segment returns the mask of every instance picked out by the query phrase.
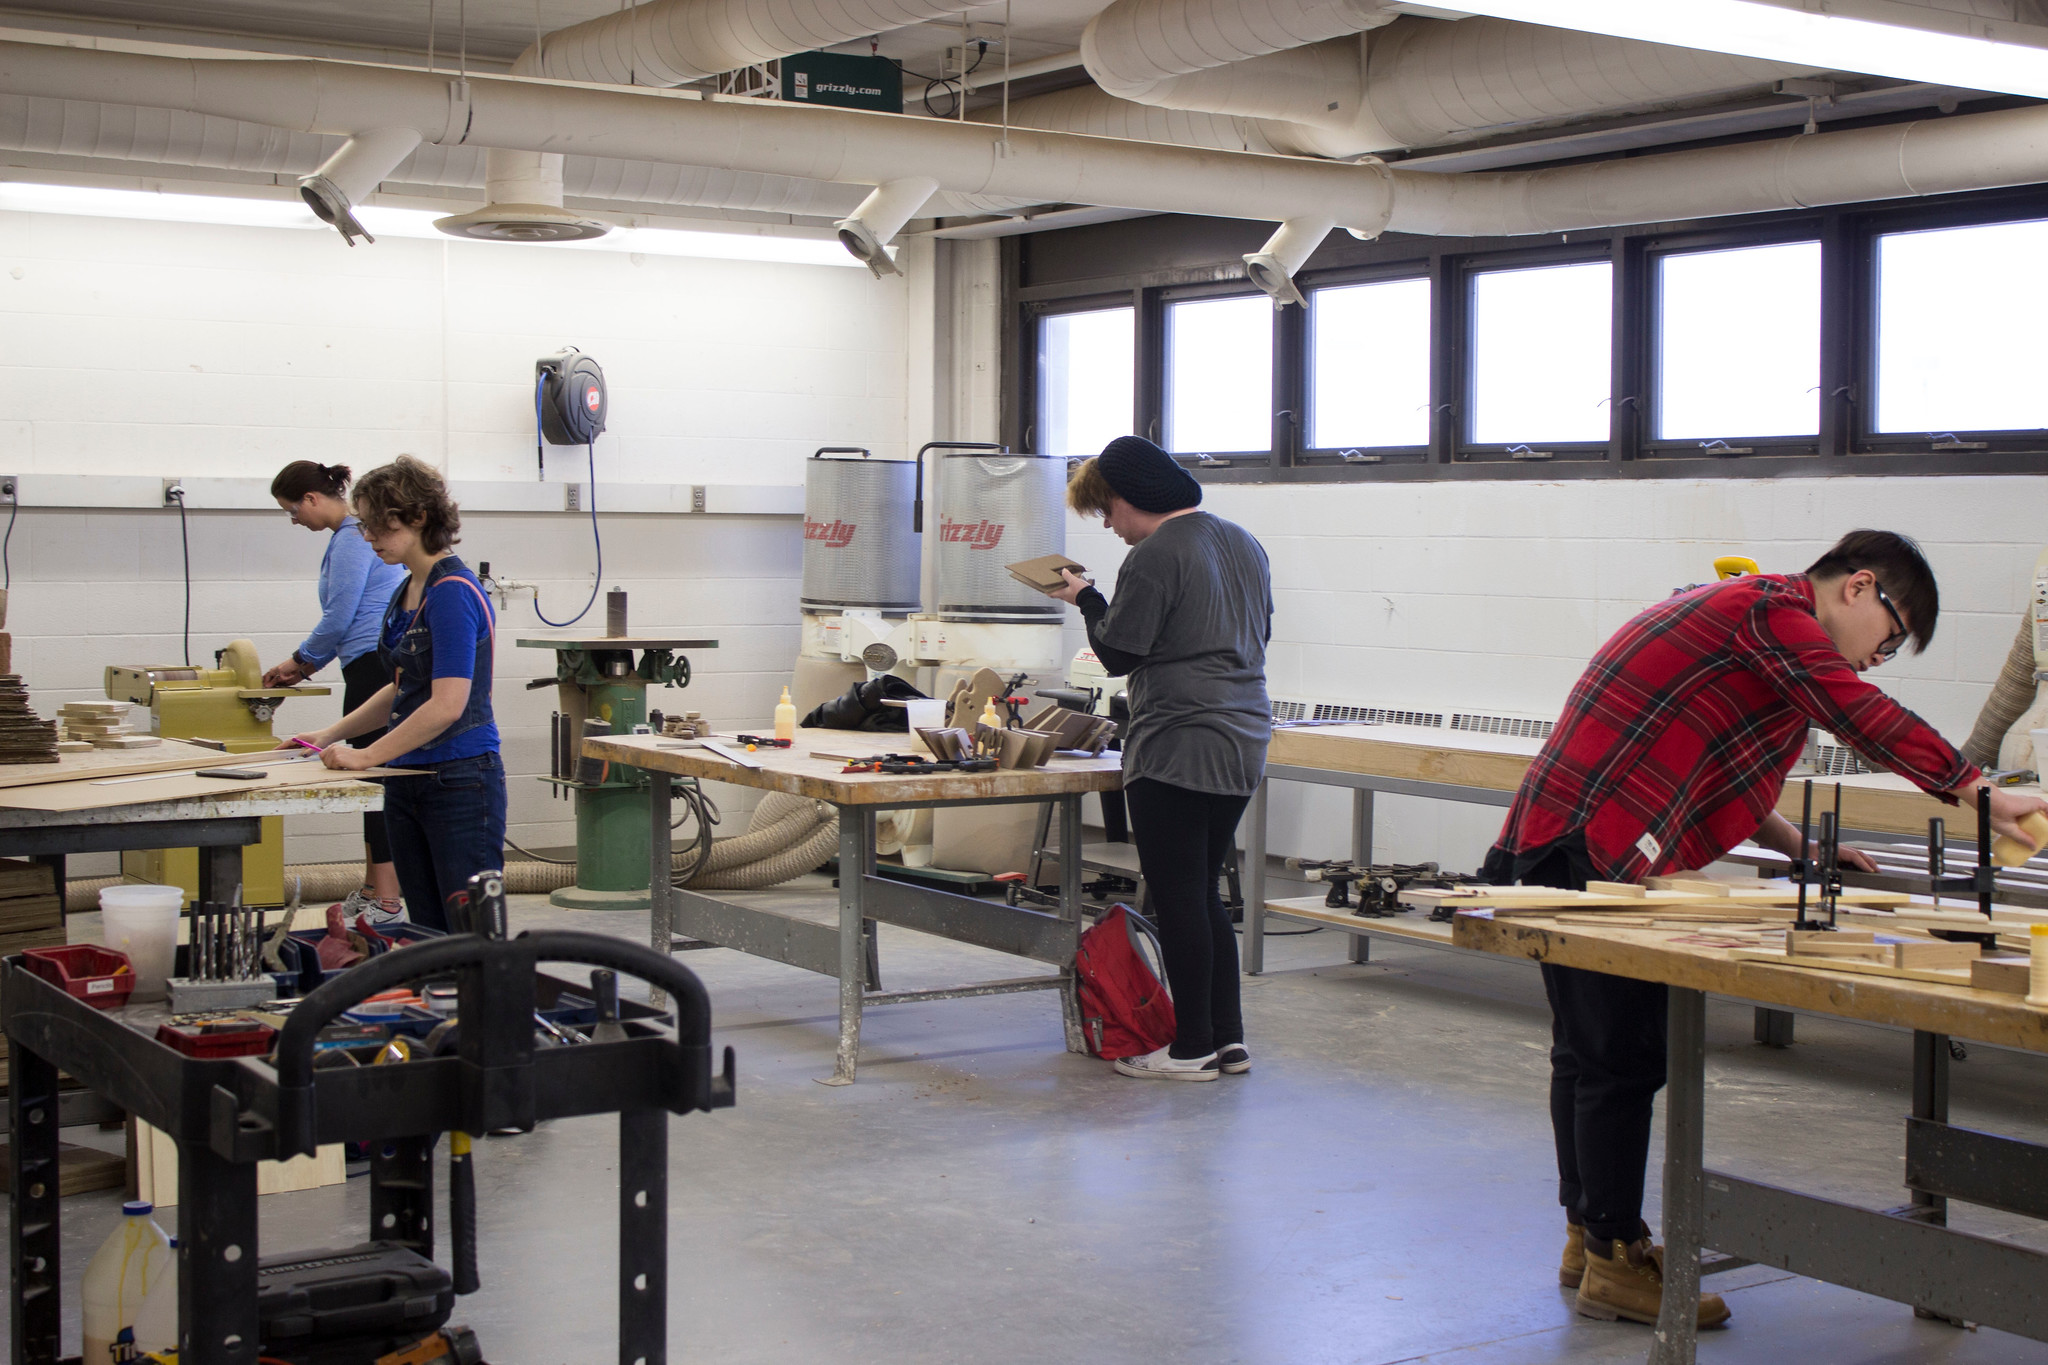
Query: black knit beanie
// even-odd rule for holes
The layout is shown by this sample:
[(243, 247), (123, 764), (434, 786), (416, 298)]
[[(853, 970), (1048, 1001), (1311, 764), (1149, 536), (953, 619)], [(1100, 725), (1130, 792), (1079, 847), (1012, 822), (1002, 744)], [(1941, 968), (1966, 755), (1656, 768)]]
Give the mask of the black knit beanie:
[(1097, 467), (1113, 491), (1139, 510), (1151, 513), (1167, 513), (1200, 505), (1203, 496), (1200, 483), (1165, 451), (1142, 437), (1127, 435), (1112, 439), (1098, 457)]

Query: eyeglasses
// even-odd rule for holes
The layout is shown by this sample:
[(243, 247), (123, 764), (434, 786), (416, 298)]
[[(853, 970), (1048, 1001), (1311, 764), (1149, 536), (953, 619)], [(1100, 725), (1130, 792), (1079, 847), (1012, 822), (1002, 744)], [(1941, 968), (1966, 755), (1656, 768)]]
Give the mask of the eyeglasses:
[(1878, 600), (1890, 616), (1896, 630), (1879, 648), (1878, 652), (1881, 658), (1888, 660), (1894, 658), (1911, 633), (1881, 583), (1872, 581)]

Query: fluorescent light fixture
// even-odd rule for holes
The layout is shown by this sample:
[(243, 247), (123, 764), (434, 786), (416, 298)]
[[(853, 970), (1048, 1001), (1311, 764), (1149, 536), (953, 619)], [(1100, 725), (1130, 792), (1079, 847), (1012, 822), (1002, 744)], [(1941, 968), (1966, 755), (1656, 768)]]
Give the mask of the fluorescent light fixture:
[(1819, 69), (1853, 72), (1962, 88), (2048, 98), (2048, 29), (1892, 0), (1459, 0), (1457, 10), (1553, 27), (1738, 55)]
[(146, 220), (280, 228), (324, 228), (300, 200), (258, 199), (6, 181), (0, 183), (0, 210)]
[[(328, 230), (300, 199), (273, 199), (0, 181), (0, 211), (11, 211), (298, 230)], [(806, 237), (627, 226), (589, 241), (540, 245), (479, 241), (472, 244), (487, 249), (614, 252), (852, 268), (861, 267), (830, 234)], [(354, 214), (375, 238), (411, 238), (447, 243), (452, 240), (432, 226), (444, 211), (364, 204)]]

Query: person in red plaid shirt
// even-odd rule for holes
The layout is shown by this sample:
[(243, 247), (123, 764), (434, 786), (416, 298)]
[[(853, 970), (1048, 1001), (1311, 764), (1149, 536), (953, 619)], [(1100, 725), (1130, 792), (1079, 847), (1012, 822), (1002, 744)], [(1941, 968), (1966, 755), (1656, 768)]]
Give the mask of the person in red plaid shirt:
[[(1774, 809), (1811, 724), (1828, 730), (1876, 765), (1894, 771), (1948, 804), (1975, 799), (1982, 775), (1932, 728), (1861, 677), (1911, 641), (1917, 654), (1933, 637), (1940, 602), (1933, 573), (1914, 542), (1891, 532), (1852, 531), (1803, 574), (1745, 576), (1689, 590), (1638, 614), (1598, 651), (1571, 693), (1561, 718), (1521, 784), (1483, 873), (1490, 881), (1582, 889), (1592, 879), (1625, 881), (1703, 868), (1747, 838), (1792, 857), (1804, 856), (1800, 834)], [(1588, 1316), (1655, 1322), (1661, 1302), (1661, 1265), (1641, 1216), (1654, 1095), (1665, 1083), (1667, 1003), (1664, 985), (1545, 963), (1541, 969), (1553, 1017), (1551, 1113), (1569, 1232), (1560, 1281), (1579, 1288), (1577, 1311)], [(2034, 844), (2014, 822), (2048, 803), (1992, 788), (1992, 823), (1997, 832)], [(1723, 1324), (1729, 1313), (1719, 1295), (1701, 1295), (1700, 1326)], [(1844, 863), (1875, 871), (1861, 852), (1843, 848)]]

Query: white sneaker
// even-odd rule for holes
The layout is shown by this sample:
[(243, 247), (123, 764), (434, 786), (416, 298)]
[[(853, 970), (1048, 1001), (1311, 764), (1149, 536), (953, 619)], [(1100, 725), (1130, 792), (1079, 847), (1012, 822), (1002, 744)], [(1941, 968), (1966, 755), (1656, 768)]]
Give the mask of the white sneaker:
[(367, 916), (371, 927), (376, 928), (407, 921), (407, 915), (401, 902), (386, 903), (365, 893), (358, 887), (341, 904), (345, 921), (353, 927), (359, 916)]
[(1214, 1053), (1200, 1058), (1188, 1059), (1172, 1058), (1169, 1045), (1148, 1054), (1115, 1060), (1114, 1067), (1119, 1074), (1136, 1078), (1184, 1081), (1214, 1081), (1219, 1077), (1218, 1058)]
[(1251, 1057), (1245, 1043), (1226, 1044), (1218, 1050), (1217, 1058), (1220, 1071), (1225, 1074), (1244, 1074), (1251, 1070)]

